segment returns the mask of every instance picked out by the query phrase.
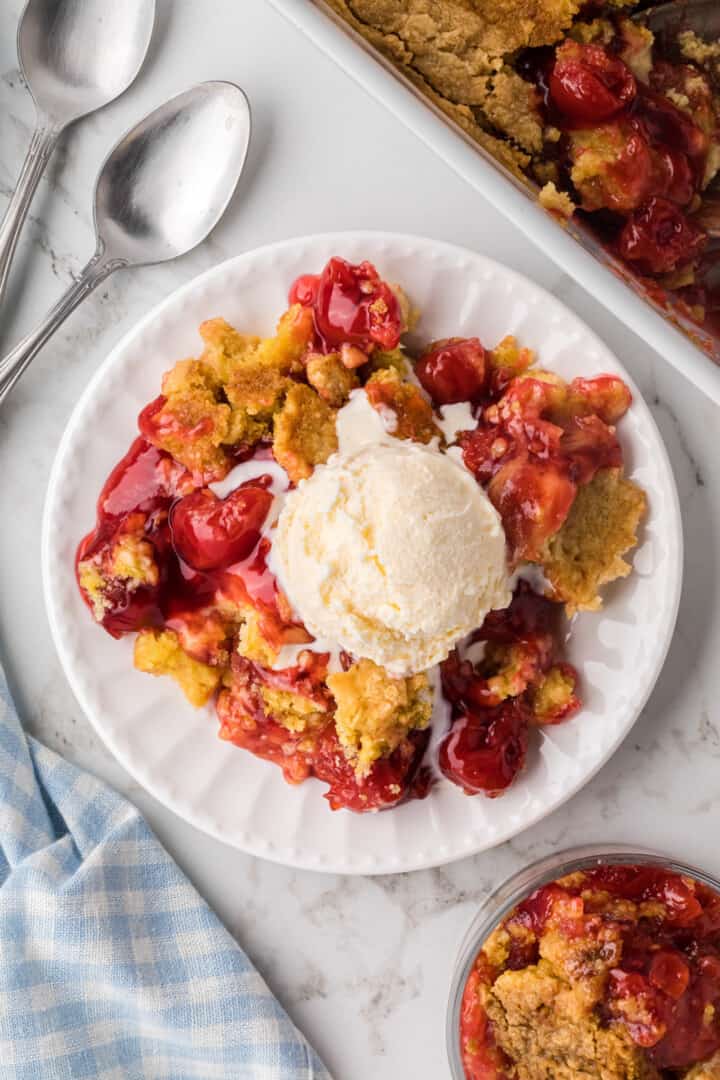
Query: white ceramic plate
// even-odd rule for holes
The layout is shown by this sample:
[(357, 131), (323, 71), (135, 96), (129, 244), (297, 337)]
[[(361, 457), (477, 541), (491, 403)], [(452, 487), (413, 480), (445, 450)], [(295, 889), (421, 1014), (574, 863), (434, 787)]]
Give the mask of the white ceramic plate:
[[(418, 238), (379, 233), (350, 233), (297, 239), (242, 255), (214, 268), (171, 295), (121, 341), (97, 373), (75, 409), (59, 447), (50, 480), (43, 525), (43, 577), (50, 623), (65, 671), (80, 704), (106, 743), (126, 769), (162, 802), (201, 829), (247, 852), (291, 865), (347, 873), (386, 873), (436, 865), (494, 846), (542, 818), (586, 783), (627, 734), (652, 689), (668, 648), (676, 616), (681, 581), (682, 539), (678, 499), (667, 456), (653, 419), (618, 360), (574, 314), (547, 292), (501, 265), (469, 251)], [(503, 798), (466, 797), (452, 784), (436, 787), (428, 797), (373, 816), (330, 811), (322, 796), (325, 786), (313, 779), (296, 788), (287, 786), (277, 768), (219, 740), (212, 710), (193, 710), (170, 679), (155, 679), (132, 669), (132, 640), (114, 641), (92, 621), (76, 587), (73, 564), (77, 542), (93, 525), (96, 499), (106, 475), (132, 442), (137, 412), (158, 393), (161, 375), (175, 360), (199, 352), (198, 323), (217, 314), (249, 332), (270, 333), (285, 304), (288, 286), (299, 273), (316, 271), (335, 253), (353, 261), (371, 259), (387, 279), (400, 282), (423, 314), (417, 334), (425, 340), (472, 334), (492, 345), (509, 332), (538, 351), (541, 363), (566, 377), (615, 371), (631, 384), (636, 401), (620, 428), (629, 473), (648, 491), (649, 511), (631, 577), (607, 589), (605, 611), (576, 619), (569, 658), (580, 668), (585, 706), (577, 717), (534, 738), (526, 771)]]
[[(549, 257), (707, 395), (720, 405), (720, 364), (713, 361), (652, 304), (622, 280), (601, 248), (573, 225), (566, 229), (540, 206), (532, 190), (522, 184), (435, 107), (378, 52), (370, 47), (322, 2), (305, 0), (270, 0), (273, 5), (366, 90), (386, 107), (452, 168), (530, 238)], [(717, 340), (693, 327), (694, 341), (706, 341), (708, 352), (717, 352)]]

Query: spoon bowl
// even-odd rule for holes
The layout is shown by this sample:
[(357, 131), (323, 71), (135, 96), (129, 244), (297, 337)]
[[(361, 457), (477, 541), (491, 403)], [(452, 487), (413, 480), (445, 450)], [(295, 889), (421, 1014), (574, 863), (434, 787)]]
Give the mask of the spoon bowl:
[(18, 57), (25, 81), (36, 105), (37, 117), (36, 125), (18, 181), (0, 225), (0, 304), (3, 298), (10, 268), (21, 230), (36, 189), (60, 135), (68, 125), (107, 104), (127, 89), (141, 69), (152, 35), (155, 15), (155, 0), (28, 0), (19, 24), (17, 39)]
[(152, 33), (155, 15), (154, 0), (28, 0), (18, 30), (18, 55), (25, 80), (40, 112), (62, 126), (104, 106), (121, 94), (134, 80), (144, 60)]
[(249, 102), (240, 88), (228, 82), (208, 82), (197, 85), (160, 106), (123, 137), (105, 161), (95, 187), (96, 252), (44, 320), (0, 361), (0, 405), (36, 354), (75, 309), (109, 274), (120, 268), (162, 262), (184, 254), (205, 239), (221, 217), (231, 199), (246, 160), (251, 131)]
[(244, 92), (230, 82), (205, 82), (171, 99), (153, 112), (122, 138), (102, 166), (95, 193), (95, 219), (98, 243), (108, 257), (128, 265), (156, 263), (184, 254), (203, 240), (221, 217), (232, 195), (247, 154), (251, 131), (250, 108)]

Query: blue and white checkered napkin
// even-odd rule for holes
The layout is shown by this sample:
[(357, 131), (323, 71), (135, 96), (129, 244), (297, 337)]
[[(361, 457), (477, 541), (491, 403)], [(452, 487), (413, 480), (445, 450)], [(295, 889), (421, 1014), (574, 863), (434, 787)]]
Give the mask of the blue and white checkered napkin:
[(212, 1080), (330, 1080), (327, 1072), (238, 946), (157, 841), (136, 809), (107, 787), (23, 734), (0, 666), (0, 1077), (15, 1080), (147, 1080)]

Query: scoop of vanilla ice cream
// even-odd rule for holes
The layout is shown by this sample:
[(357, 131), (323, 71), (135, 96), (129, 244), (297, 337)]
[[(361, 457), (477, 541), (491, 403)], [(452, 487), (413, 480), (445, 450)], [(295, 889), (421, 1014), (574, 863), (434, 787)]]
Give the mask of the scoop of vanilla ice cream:
[(351, 453), (338, 453), (287, 496), (273, 540), (272, 568), (296, 613), (315, 637), (333, 640), (356, 657), (367, 657), (399, 676), (423, 671), (445, 658), (455, 643), (481, 624), (487, 612), (510, 603), (504, 534), (498, 514), (471, 474), (453, 459), (435, 449), (390, 438), (387, 442), (363, 446)]

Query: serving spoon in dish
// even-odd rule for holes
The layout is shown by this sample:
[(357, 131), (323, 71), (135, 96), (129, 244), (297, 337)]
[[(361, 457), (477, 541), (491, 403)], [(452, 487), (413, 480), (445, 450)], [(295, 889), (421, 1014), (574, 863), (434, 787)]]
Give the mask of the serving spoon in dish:
[(204, 82), (174, 97), (147, 116), (121, 139), (102, 166), (95, 188), (96, 249), (94, 255), (42, 323), (0, 361), (0, 405), (40, 349), (81, 302), (116, 269), (169, 261), (191, 250), (206, 238), (223, 214), (236, 187), (246, 159), (251, 130), (250, 107), (243, 90), (227, 81)]
[(18, 27), (17, 48), (22, 75), (36, 105), (36, 125), (16, 187), (0, 226), (0, 304), (4, 293), (10, 266), (21, 229), (36, 189), (62, 132), (75, 121), (103, 107), (120, 95), (131, 85), (143, 64), (152, 35), (155, 17), (155, 0), (28, 0)]
[(650, 6), (632, 16), (633, 21), (647, 26), (657, 36), (662, 37), (666, 46), (681, 32), (687, 30), (692, 31), (699, 37), (707, 41), (712, 41), (720, 38), (720, 5), (717, 0), (670, 0), (667, 2)]

